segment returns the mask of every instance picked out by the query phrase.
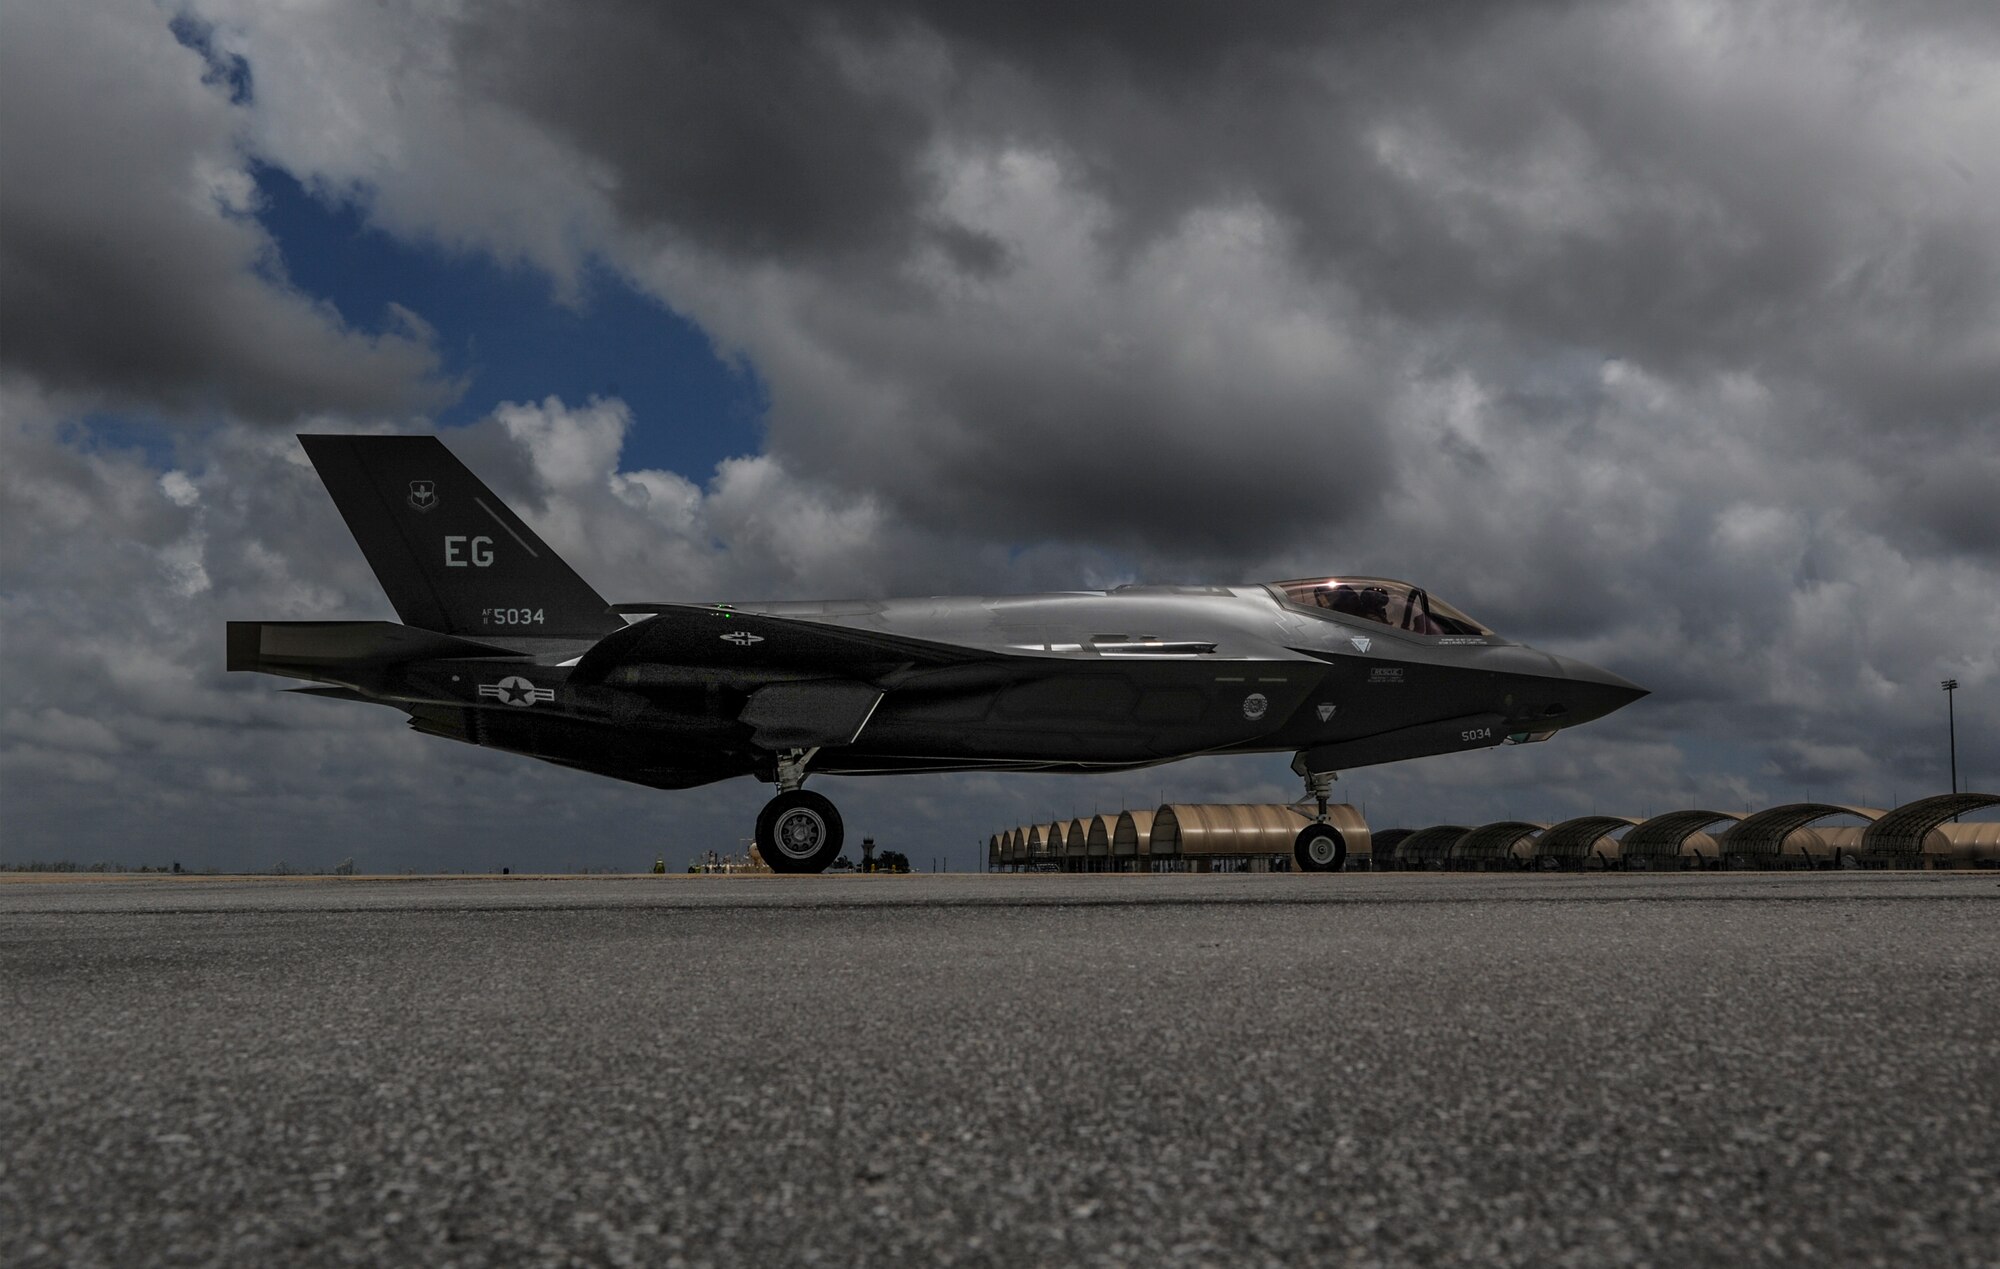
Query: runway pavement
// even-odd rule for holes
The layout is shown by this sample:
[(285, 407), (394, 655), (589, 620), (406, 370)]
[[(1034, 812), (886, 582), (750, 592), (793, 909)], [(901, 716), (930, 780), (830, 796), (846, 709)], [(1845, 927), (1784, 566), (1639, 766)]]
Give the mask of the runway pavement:
[(2000, 874), (1065, 876), (1061, 877), (108, 880), (0, 881), (0, 1264), (286, 1263), (1013, 1264), (2000, 1264)]

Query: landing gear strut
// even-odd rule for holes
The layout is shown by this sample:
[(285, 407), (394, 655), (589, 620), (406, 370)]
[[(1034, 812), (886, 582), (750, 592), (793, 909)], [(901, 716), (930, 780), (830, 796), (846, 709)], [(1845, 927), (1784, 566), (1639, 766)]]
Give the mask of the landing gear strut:
[(1310, 771), (1304, 764), (1305, 754), (1301, 754), (1294, 758), (1293, 769), (1305, 780), (1307, 795), (1316, 801), (1317, 811), (1314, 821), (1301, 830), (1295, 839), (1294, 856), (1301, 871), (1338, 871), (1343, 867), (1346, 854), (1346, 843), (1343, 835), (1328, 822), (1328, 805), (1337, 773)]
[(776, 781), (781, 791), (764, 807), (757, 820), (755, 841), (763, 860), (777, 873), (821, 873), (838, 857), (843, 841), (843, 823), (832, 802), (823, 796), (803, 789), (807, 766), (818, 751), (814, 749), (788, 751), (777, 758)]
[(1305, 782), (1307, 796), (1317, 800), (1316, 823), (1325, 824), (1328, 816), (1328, 806), (1334, 783), (1338, 780), (1338, 773), (1331, 771), (1312, 771), (1306, 765), (1307, 754), (1303, 752), (1296, 754), (1291, 767)]

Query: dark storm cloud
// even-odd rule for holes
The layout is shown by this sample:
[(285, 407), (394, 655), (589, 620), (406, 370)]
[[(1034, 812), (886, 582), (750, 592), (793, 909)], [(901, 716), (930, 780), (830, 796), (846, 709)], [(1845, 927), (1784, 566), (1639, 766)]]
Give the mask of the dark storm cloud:
[[(1371, 513), (1390, 474), (1390, 439), (1374, 427), (1384, 385), (1360, 357), (1329, 347), (1323, 364), (1301, 369), (1275, 363), (1248, 336), (1225, 352), (1188, 346), (1201, 341), (1166, 332), (1092, 348), (1106, 333), (1090, 313), (1063, 313), (1058, 302), (1038, 321), (940, 330), (918, 317), (823, 333), (827, 342), (862, 364), (892, 368), (905, 406), (874, 417), (865, 461), (877, 463), (899, 508), (938, 530), (970, 524), (1000, 526), (1031, 541), (1085, 541), (1152, 561), (1171, 556), (1188, 581), (1205, 568), (1228, 571), (1267, 550), (1273, 522), (1336, 524)], [(804, 471), (845, 471), (855, 466), (852, 433), (802, 424), (784, 440)]]
[(246, 81), (218, 74), (201, 52), (178, 43), (165, 15), (148, 7), (30, 5), (10, 8), (0, 49), (0, 185), (0, 366), (79, 399), (146, 412), (193, 414), (221, 410), (256, 419), (284, 421), (315, 410), (403, 411), (443, 401), (432, 354), (423, 341), (398, 335), (364, 336), (345, 329), (336, 313), (287, 287), (274, 248), (252, 215), (255, 192), (234, 138), (235, 106)]
[[(1904, 28), (1863, 36), (1852, 12), (1780, 5), (1694, 12), (1677, 31), (1672, 6), (1553, 5), (1345, 7), (1337, 28), (1221, 31), (1197, 50), (1134, 35), (1109, 47), (1051, 30), (998, 36), (940, 14), (938, 30), (968, 35), (955, 62), (971, 120), (1037, 121), (1040, 141), (1069, 155), (1116, 211), (1115, 235), (1145, 241), (1215, 199), (1255, 198), (1293, 228), (1301, 264), (1354, 289), (1369, 310), (1427, 328), (1486, 325), (1519, 349), (1591, 347), (1662, 370), (1695, 373), (1750, 366), (1834, 386), (1860, 415), (1964, 418), (1989, 407), (2000, 382), (2000, 350), (1985, 338), (2000, 312), (1992, 220), (1971, 200), (1950, 198), (1968, 165), (1991, 168), (1972, 138), (1923, 138), (1936, 154), (1894, 154), (1915, 140), (1867, 117), (1868, 97), (1929, 70), (1929, 46), (1960, 40), (1969, 9), (1917, 10)], [(1922, 375), (1909, 372), (1910, 343), (1935, 353)], [(1858, 92), (1836, 69), (1882, 80)]]
[(1988, 427), (1927, 447), (1915, 460), (1899, 464), (1884, 459), (1881, 477), (1871, 481), (1865, 500), (1871, 518), (1917, 552), (1962, 554), (2000, 567), (2000, 428)]
[[(718, 6), (635, 2), (584, 7), (490, 6), (467, 15), (458, 28), (458, 51), (468, 87), (538, 118), (613, 168), (615, 204), (634, 224), (667, 227), (705, 246), (751, 257), (791, 258), (902, 250), (936, 228), (928, 211), (936, 192), (925, 153), (940, 131), (973, 123), (960, 92), (973, 73), (1019, 73), (1035, 91), (1078, 91), (1103, 78), (1157, 106), (1176, 99), (1194, 106), (1194, 85), (1210, 83), (1236, 58), (1273, 53), (1335, 26), (1316, 6), (1291, 4), (925, 5), (892, 1), (818, 7), (760, 0)], [(1012, 112), (983, 125), (1003, 133), (1022, 120)]]
[[(971, 133), (1067, 150), (1093, 185), (1118, 206), (1121, 232), (1160, 228), (1232, 187), (1278, 194), (1297, 183), (1302, 132), (1320, 156), (1348, 144), (1367, 80), (1355, 68), (1440, 34), (1460, 45), (1476, 44), (1491, 22), (1493, 6), (1469, 4), (1322, 6), (1301, 4), (926, 4), (892, 0), (820, 8), (764, 1), (720, 6), (634, 3), (582, 7), (487, 6), (464, 16), (455, 40), (466, 87), (541, 120), (611, 167), (615, 203), (632, 224), (669, 229), (708, 247), (752, 257), (804, 258), (906, 249), (936, 229), (929, 211), (937, 191), (926, 152), (942, 135)], [(1327, 205), (1378, 229), (1394, 229), (1404, 208), (1363, 199)]]
[(460, 30), (467, 83), (541, 119), (578, 148), (612, 166), (614, 202), (627, 217), (640, 224), (664, 224), (706, 246), (752, 257), (837, 254), (905, 240), (917, 229), (929, 191), (916, 161), (930, 129), (921, 107), (891, 84), (868, 83), (843, 63), (848, 40), (872, 45), (893, 34), (893, 21), (864, 7), (823, 11), (779, 2), (722, 5), (511, 6), (478, 11)]
[[(909, 507), (1010, 505), (1012, 532), (1111, 533), (1134, 512), (1106, 515), (1086, 491), (1201, 461), (1236, 496), (1255, 485), (1246, 449), (1339, 451), (1363, 500), (1320, 506), (1322, 523), (1349, 521), (1387, 480), (1380, 439), (1396, 422), (1385, 384), (1353, 375), (1328, 409), (1280, 392), (1199, 410), (1176, 398), (1177, 346), (1164, 337), (1127, 362), (1125, 384), (1107, 387), (1083, 329), (1022, 355), (1057, 314), (998, 329), (963, 298), (912, 287), (896, 263), (940, 244), (952, 266), (984, 283), (1002, 280), (1034, 250), (947, 197), (951, 155), (1000, 149), (1048, 156), (1094, 204), (1103, 285), (1115, 286), (1152, 251), (1178, 251), (1190, 221), (1218, 207), (1257, 207), (1274, 219), (1287, 267), (1346, 301), (1326, 321), (1373, 366), (1418, 348), (1440, 369), (1477, 360), (1507, 375), (1576, 350), (1623, 360), (1674, 383), (1749, 374), (1800, 400), (1768, 449), (1796, 453), (1885, 428), (1914, 439), (1992, 419), (2000, 384), (2000, 268), (1991, 213), (1966, 183), (1995, 180), (1975, 136), (1929, 131), (1923, 111), (1896, 113), (1934, 77), (1966, 72), (1944, 55), (1994, 43), (1996, 22), (1973, 6), (1876, 6), (1442, 5), (978, 5), (886, 3), (826, 10), (765, 6), (478, 10), (456, 39), (470, 88), (542, 121), (609, 166), (617, 211), (633, 231), (786, 268), (851, 292), (849, 306), (814, 304), (799, 319), (855, 370), (909, 387), (914, 419), (850, 425), (796, 415), (780, 391), (772, 443), (860, 486), (873, 475)], [(1286, 490), (1252, 503), (1223, 547), (1237, 549), (1297, 519), (1303, 497)], [(1186, 549), (1185, 518), (1139, 513), (1141, 532)], [(1043, 465), (1040, 481), (993, 451), (1010, 445)], [(1205, 296), (1180, 297), (1198, 325)], [(1940, 93), (1979, 91), (1941, 78)]]

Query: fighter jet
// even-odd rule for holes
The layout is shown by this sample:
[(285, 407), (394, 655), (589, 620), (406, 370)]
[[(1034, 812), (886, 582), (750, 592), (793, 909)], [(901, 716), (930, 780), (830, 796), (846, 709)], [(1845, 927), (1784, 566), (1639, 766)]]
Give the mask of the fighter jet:
[(309, 681), (308, 694), (388, 705), (407, 714), (414, 730), (666, 790), (750, 775), (777, 788), (755, 823), (761, 857), (777, 872), (818, 873), (841, 853), (844, 826), (832, 802), (803, 786), (811, 776), (988, 770), (1091, 773), (1130, 769), (1212, 754), (1287, 752), (1319, 814), (1299, 832), (1294, 853), (1303, 871), (1339, 870), (1347, 847), (1325, 810), (1338, 770), (1551, 737), (1557, 730), (1598, 719), (1647, 693), (1616, 675), (1507, 640), (1419, 586), (1386, 578), (1344, 575), (1237, 585), (1137, 585), (1034, 595), (753, 603), (607, 602), (434, 436), (303, 435), (299, 439), (401, 621), (227, 622), (227, 668)]

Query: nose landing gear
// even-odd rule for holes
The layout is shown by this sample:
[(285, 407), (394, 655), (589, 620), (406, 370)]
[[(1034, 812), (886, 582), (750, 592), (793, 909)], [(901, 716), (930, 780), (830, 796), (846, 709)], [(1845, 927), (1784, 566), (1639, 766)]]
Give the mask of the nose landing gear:
[(1315, 820), (1302, 829), (1295, 839), (1294, 856), (1301, 871), (1340, 871), (1347, 855), (1345, 837), (1328, 822), (1328, 805), (1337, 773), (1310, 771), (1304, 765), (1305, 753), (1294, 758), (1293, 768), (1305, 781), (1307, 794), (1316, 800), (1317, 812)]
[(791, 750), (776, 759), (776, 781), (781, 791), (759, 812), (754, 841), (767, 866), (780, 873), (820, 873), (840, 855), (844, 832), (841, 817), (829, 799), (803, 788), (807, 765), (818, 750)]

